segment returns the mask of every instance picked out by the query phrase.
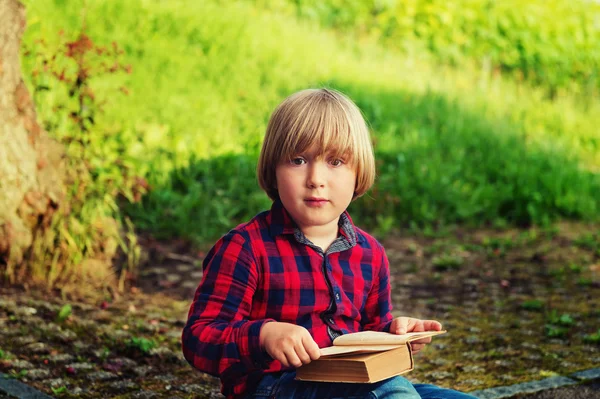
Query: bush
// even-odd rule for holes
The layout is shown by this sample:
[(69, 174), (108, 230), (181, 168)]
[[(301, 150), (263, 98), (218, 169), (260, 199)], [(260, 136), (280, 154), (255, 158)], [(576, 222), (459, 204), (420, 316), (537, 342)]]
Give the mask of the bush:
[(323, 2), (319, 0), (287, 0), (285, 6), (281, 1), (270, 4), (260, 1), (261, 5), (296, 14), (303, 18), (317, 21), (324, 26), (353, 32), (359, 35), (368, 34), (374, 36), (384, 44), (399, 49), (427, 49), (440, 61), (453, 64), (461, 64), (468, 60), (473, 60), (490, 68), (498, 68), (520, 78), (524, 78), (549, 88), (552, 93), (561, 88), (572, 88), (574, 82), (580, 89), (597, 91), (600, 87), (600, 23), (600, 4), (592, 1), (551, 0), (519, 1), (461, 0), (454, 1), (434, 0), (413, 0), (393, 1), (359, 0)]

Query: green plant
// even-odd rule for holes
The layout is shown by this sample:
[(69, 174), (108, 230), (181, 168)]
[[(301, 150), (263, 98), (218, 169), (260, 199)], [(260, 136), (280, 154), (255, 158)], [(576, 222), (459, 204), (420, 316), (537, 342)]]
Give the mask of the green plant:
[(547, 316), (546, 318), (548, 323), (556, 325), (565, 326), (571, 326), (575, 323), (574, 322), (573, 318), (568, 314), (563, 314), (559, 315), (557, 311), (554, 308)]
[[(95, 91), (93, 83), (108, 75), (131, 72), (130, 66), (119, 63), (122, 52), (114, 41), (110, 47), (97, 45), (82, 30), (72, 41), (63, 33), (57, 35), (58, 41), (51, 43), (41, 38), (25, 46), (24, 59), (30, 66), (33, 97), (45, 128), (66, 147), (66, 202), (53, 217), (50, 228), (44, 237), (37, 237), (32, 248), (30, 262), (34, 281), (43, 281), (48, 287), (74, 291), (87, 296), (90, 292), (77, 288), (89, 284), (114, 291), (123, 290), (123, 284), (114, 283), (111, 263), (119, 248), (128, 258), (121, 270), (121, 282), (126, 271), (132, 273), (138, 251), (135, 237), (130, 234), (133, 228), (118, 212), (118, 203), (124, 200), (135, 201), (144, 190), (144, 181), (132, 173), (132, 169), (120, 146), (105, 147), (104, 141), (115, 134), (103, 121), (102, 107), (107, 100)], [(122, 238), (123, 219), (128, 229), (127, 235)]]
[(586, 335), (585, 337), (584, 335), (584, 342), (598, 344), (600, 344), (600, 328), (596, 333)]
[(56, 322), (61, 323), (65, 321), (71, 316), (72, 312), (72, 307), (70, 304), (66, 304), (61, 307), (56, 317)]
[(582, 248), (588, 249), (593, 251), (600, 249), (600, 233), (598, 234), (591, 233), (587, 233), (574, 240), (574, 244)]
[[(225, 4), (212, 0), (188, 4), (184, 14), (176, 4), (140, 1), (114, 2), (72, 0), (68, 3), (25, 0), (28, 10), (28, 28), (23, 39), (29, 47), (42, 37), (52, 49), (61, 47), (53, 42), (74, 41), (82, 31), (81, 9), (86, 8), (86, 34), (95, 44), (116, 41), (124, 52), (117, 54), (120, 66), (135, 65), (135, 70), (92, 75), (88, 83), (103, 111), (96, 112), (88, 133), (93, 140), (86, 163), (94, 167), (92, 176), (81, 175), (84, 188), (95, 184), (98, 201), (90, 201), (78, 211), (89, 221), (94, 214), (118, 219), (117, 228), (89, 229), (90, 223), (64, 223), (64, 230), (80, 231), (76, 236), (60, 235), (65, 246), (83, 247), (82, 243), (105, 242), (104, 248), (128, 247), (136, 230), (161, 238), (184, 238), (205, 247), (230, 228), (269, 207), (270, 201), (258, 188), (253, 171), (269, 114), (286, 95), (304, 87), (325, 86), (339, 89), (349, 95), (364, 112), (371, 127), (377, 156), (377, 181), (372, 191), (351, 204), (350, 213), (359, 226), (372, 229), (382, 220), (381, 227), (408, 228), (433, 236), (450, 225), (487, 226), (496, 223), (550, 226), (552, 221), (564, 218), (596, 220), (600, 217), (600, 185), (597, 129), (600, 112), (598, 95), (558, 90), (555, 99), (517, 77), (518, 67), (507, 76), (494, 72), (498, 69), (470, 65), (468, 60), (457, 69), (442, 65), (437, 56), (423, 60), (412, 53), (398, 53), (386, 47), (351, 39), (351, 35), (319, 28), (313, 24), (297, 20), (296, 3), (277, 1), (283, 9), (270, 13), (266, 2), (230, 1)], [(39, 114), (55, 137), (70, 133), (69, 116), (53, 109), (63, 95), (58, 85), (48, 84), (35, 95)], [(375, 3), (353, 1), (346, 6), (336, 3), (322, 5), (335, 29), (345, 29), (358, 20), (368, 32), (371, 23), (387, 25), (365, 11)], [(435, 37), (436, 10), (445, 10), (453, 5), (431, 2), (432, 11), (417, 11), (427, 19), (408, 18), (407, 23), (424, 28), (422, 38)], [(536, 54), (538, 41), (521, 50), (521, 42), (504, 41), (499, 57), (509, 54)], [(25, 77), (31, 87), (37, 64), (32, 54), (23, 57)], [(505, 12), (494, 5), (487, 11), (477, 2), (476, 16), (492, 18)], [(106, 238), (117, 236), (119, 224), (129, 232), (125, 245)], [(376, 15), (396, 16), (384, 2)], [(537, 25), (511, 34), (545, 31)], [(566, 32), (584, 29), (568, 20)], [(456, 29), (481, 30), (482, 25), (467, 27), (456, 25)], [(441, 14), (455, 16), (462, 8), (458, 7)], [(555, 29), (561, 19), (551, 19), (548, 29)], [(535, 9), (531, 17), (535, 20), (546, 11)], [(56, 24), (64, 28), (62, 39), (55, 33)], [(531, 6), (518, 4), (514, 8), (522, 10)], [(125, 283), (127, 272), (118, 277)], [(438, 40), (448, 40), (446, 32)], [(96, 248), (89, 245), (84, 254)]]
[(460, 269), (460, 268), (464, 262), (463, 258), (459, 256), (451, 254), (445, 254), (438, 256), (436, 256), (431, 260), (435, 270), (443, 271), (455, 269)]
[(597, 92), (600, 87), (600, 81), (597, 76), (600, 69), (600, 52), (595, 45), (600, 39), (600, 30), (596, 23), (600, 10), (600, 6), (594, 3), (559, 0), (520, 2), (491, 2), (483, 0), (462, 0), (450, 2), (439, 0), (408, 0), (400, 2), (358, 1), (338, 1), (323, 3), (317, 0), (307, 0), (299, 1), (287, 0), (288, 8), (277, 10), (300, 16), (304, 19), (314, 20), (324, 26), (351, 33), (358, 36), (371, 35), (386, 45), (408, 53), (426, 50), (440, 62), (461, 65), (473, 60), (491, 75), (503, 71), (520, 80), (529, 80), (547, 88), (551, 96), (561, 89), (577, 86), (579, 90)]
[(57, 388), (53, 387), (51, 387), (52, 392), (56, 395), (60, 395), (68, 392), (68, 390), (66, 386), (61, 386)]
[(537, 311), (538, 311), (542, 310), (545, 304), (544, 301), (537, 299), (533, 299), (531, 300), (527, 300), (521, 303), (520, 307), (526, 310)]
[(546, 324), (545, 327), (545, 333), (547, 337), (552, 338), (563, 338), (567, 336), (569, 329), (565, 327), (561, 326), (558, 326), (550, 324)]
[(8, 375), (8, 378), (14, 379), (18, 379), (26, 377), (29, 371), (24, 369), (17, 372), (13, 370), (10, 371)]
[(157, 347), (157, 343), (153, 340), (142, 337), (133, 337), (127, 342), (127, 346), (130, 348), (136, 349), (140, 351), (144, 354), (148, 354), (151, 350)]

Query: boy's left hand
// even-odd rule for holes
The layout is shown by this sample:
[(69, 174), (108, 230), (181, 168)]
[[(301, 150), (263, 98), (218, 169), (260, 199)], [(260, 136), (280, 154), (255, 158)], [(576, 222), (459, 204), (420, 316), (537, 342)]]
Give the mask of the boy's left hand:
[[(395, 334), (404, 334), (408, 332), (436, 331), (440, 331), (442, 329), (442, 325), (438, 321), (432, 320), (424, 320), (407, 317), (397, 317), (391, 323), (389, 332)], [(431, 337), (410, 342), (413, 355), (415, 354), (425, 347), (425, 345), (431, 342)]]

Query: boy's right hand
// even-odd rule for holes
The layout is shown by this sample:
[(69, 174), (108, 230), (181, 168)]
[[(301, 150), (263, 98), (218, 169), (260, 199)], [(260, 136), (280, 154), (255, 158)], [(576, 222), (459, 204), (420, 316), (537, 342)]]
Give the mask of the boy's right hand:
[(261, 347), (274, 359), (279, 360), (284, 367), (298, 367), (309, 363), (313, 360), (317, 360), (320, 356), (320, 351), (318, 346), (308, 331), (303, 327), (288, 323), (280, 322), (267, 322), (261, 328), (259, 338)]

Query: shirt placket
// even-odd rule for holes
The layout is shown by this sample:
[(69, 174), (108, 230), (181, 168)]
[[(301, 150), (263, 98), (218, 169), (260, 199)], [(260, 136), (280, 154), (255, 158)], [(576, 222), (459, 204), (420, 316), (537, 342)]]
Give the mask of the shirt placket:
[(335, 326), (334, 315), (337, 309), (337, 302), (341, 302), (341, 295), (339, 287), (335, 286), (332, 281), (332, 270), (328, 255), (337, 252), (347, 249), (347, 244), (344, 243), (342, 238), (337, 238), (325, 254), (322, 249), (306, 239), (307, 238), (301, 233), (295, 237), (299, 241), (313, 248), (323, 258), (322, 269), (330, 296), (330, 302), (327, 309), (320, 315), (321, 318), (327, 327), (327, 331), (328, 335), (332, 341), (343, 333)]
[[(340, 236), (331, 244), (325, 253), (320, 247), (315, 245), (297, 228), (294, 234), (297, 241), (313, 248), (323, 258), (322, 270), (328, 289), (330, 297), (330, 301), (328, 307), (320, 316), (327, 327), (327, 332), (329, 337), (332, 341), (336, 338), (342, 335), (342, 331), (337, 327), (334, 320), (334, 316), (337, 310), (337, 303), (341, 302), (341, 295), (340, 288), (333, 283), (331, 262), (329, 260), (329, 255), (352, 248), (353, 244), (349, 242), (347, 238)], [(342, 230), (350, 231), (352, 227), (346, 218), (342, 216)]]
[(330, 302), (328, 308), (320, 315), (327, 327), (327, 333), (332, 341), (339, 336), (342, 335), (341, 331), (337, 330), (333, 316), (337, 309), (337, 304), (335, 303), (341, 301), (341, 295), (339, 292), (339, 288), (334, 287), (330, 277), (331, 275), (331, 266), (329, 262), (327, 254), (323, 254), (323, 270), (326, 282), (327, 283), (330, 295)]

